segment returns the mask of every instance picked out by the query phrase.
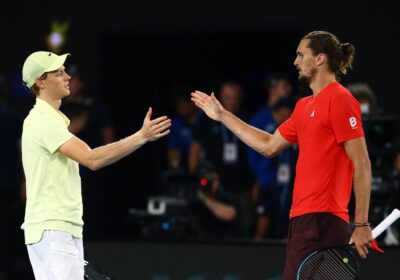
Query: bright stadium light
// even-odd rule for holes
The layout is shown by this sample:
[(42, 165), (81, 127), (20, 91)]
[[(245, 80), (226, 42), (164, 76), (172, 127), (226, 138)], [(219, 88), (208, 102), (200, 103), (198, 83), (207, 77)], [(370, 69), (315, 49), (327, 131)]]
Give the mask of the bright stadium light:
[(51, 33), (49, 37), (50, 44), (56, 47), (60, 46), (63, 41), (63, 39), (62, 34), (61, 34), (57, 32), (53, 32), (55, 33)]
[(61, 22), (55, 21), (51, 23), (51, 28), (50, 33), (46, 35), (45, 39), (47, 45), (50, 50), (51, 51), (57, 54), (59, 54), (61, 51), (62, 46), (65, 44), (66, 40), (66, 34), (68, 30), (69, 26), (69, 21)]

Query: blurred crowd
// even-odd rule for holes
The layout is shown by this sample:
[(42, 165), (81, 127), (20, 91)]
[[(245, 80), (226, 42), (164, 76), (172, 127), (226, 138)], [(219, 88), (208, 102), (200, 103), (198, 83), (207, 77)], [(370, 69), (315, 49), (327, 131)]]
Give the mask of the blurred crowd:
[[(285, 239), (287, 230), (298, 148), (293, 145), (275, 158), (269, 159), (249, 148), (220, 123), (206, 119), (190, 100), (191, 86), (177, 86), (170, 94), (174, 111), (171, 132), (165, 143), (165, 155), (164, 185), (160, 190), (160, 196), (184, 200), (185, 211), (181, 211), (190, 225), (190, 230), (184, 230), (183, 238), (218, 239), (247, 239), (260, 240), (268, 238)], [(25, 186), (21, 163), (20, 140), (23, 120), (34, 103), (34, 97), (15, 80), (0, 76), (0, 147), (2, 156), (0, 162), (0, 215), (3, 225), (0, 231), (0, 280), (18, 268), (19, 263), (26, 263), (26, 254), (20, 227), (23, 220), (25, 197)], [(346, 85), (360, 103), (365, 123), (365, 132), (375, 176), (373, 182), (373, 195), (371, 203), (371, 212), (376, 214), (377, 221), (394, 207), (400, 207), (400, 153), (397, 149), (397, 119), (386, 116), (373, 91), (366, 82)], [(302, 90), (297, 88), (285, 73), (270, 73), (266, 77), (263, 95), (264, 101), (256, 112), (249, 113), (244, 104), (246, 94), (240, 83), (234, 80), (222, 81), (216, 94), (225, 108), (258, 129), (273, 133), (279, 125), (289, 118), (298, 98), (303, 96)], [(71, 75), (69, 96), (64, 100), (61, 109), (70, 119), (70, 131), (93, 147), (113, 142), (116, 137), (110, 110), (105, 103), (86, 91), (85, 82), (77, 66), (72, 64), (66, 71)], [(107, 223), (102, 219), (106, 214), (107, 204), (111, 203), (107, 194), (107, 170), (93, 172), (81, 166), (85, 228), (84, 233), (85, 240), (100, 240), (106, 232)], [(393, 226), (385, 237), (386, 244), (399, 245), (399, 231)], [(169, 230), (171, 225), (165, 225), (165, 216), (160, 229)]]

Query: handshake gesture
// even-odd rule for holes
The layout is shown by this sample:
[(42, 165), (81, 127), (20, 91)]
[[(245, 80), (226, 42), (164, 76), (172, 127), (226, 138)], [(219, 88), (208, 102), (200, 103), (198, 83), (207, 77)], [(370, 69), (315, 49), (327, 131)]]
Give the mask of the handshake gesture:
[(159, 117), (153, 120), (151, 120), (152, 110), (152, 108), (150, 107), (143, 122), (143, 125), (140, 131), (141, 135), (142, 138), (145, 143), (154, 141), (160, 139), (160, 138), (165, 136), (170, 133), (171, 120), (166, 116)]
[(214, 93), (211, 93), (211, 95), (207, 95), (207, 94), (200, 91), (196, 91), (191, 93), (191, 99), (195, 104), (195, 105), (201, 109), (205, 112), (207, 116), (216, 121), (221, 121), (221, 117), (225, 110), (224, 108), (214, 95)]

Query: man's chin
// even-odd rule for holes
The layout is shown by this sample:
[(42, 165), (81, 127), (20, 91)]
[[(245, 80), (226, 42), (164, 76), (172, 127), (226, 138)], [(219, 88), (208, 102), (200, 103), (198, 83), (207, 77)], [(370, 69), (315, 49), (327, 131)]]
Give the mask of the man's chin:
[(309, 82), (309, 78), (303, 75), (299, 75), (298, 78), (299, 82), (304, 83), (308, 83)]

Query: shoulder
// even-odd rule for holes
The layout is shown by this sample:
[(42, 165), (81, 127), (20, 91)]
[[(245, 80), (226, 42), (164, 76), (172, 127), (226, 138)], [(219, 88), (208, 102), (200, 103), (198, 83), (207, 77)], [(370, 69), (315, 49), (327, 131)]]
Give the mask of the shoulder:
[(47, 119), (44, 113), (34, 109), (31, 109), (31, 110), (25, 119), (23, 123), (24, 127), (32, 127), (41, 126), (39, 125), (45, 121), (46, 123)]
[(22, 129), (22, 135), (28, 136), (30, 138), (38, 138), (41, 133), (43, 125), (44, 126), (48, 126), (50, 125), (46, 122), (48, 121), (44, 114), (38, 111), (36, 111), (32, 109), (29, 113), (27, 117), (24, 119)]
[(37, 131), (49, 131), (59, 127), (64, 127), (65, 125), (61, 119), (54, 116), (41, 111), (35, 110), (32, 109), (24, 121), (24, 129), (28, 129), (31, 128), (36, 130)]
[(313, 96), (311, 95), (309, 96), (303, 97), (298, 99), (295, 105), (294, 111), (302, 110), (306, 105), (307, 104), (312, 101)]
[(348, 104), (359, 105), (359, 104), (357, 100), (351, 93), (351, 92), (342, 85), (338, 83), (337, 84), (331, 92), (330, 95), (331, 104), (335, 104), (342, 105)]
[(310, 95), (308, 96), (297, 99), (299, 100), (296, 102), (296, 106), (304, 104), (310, 101), (313, 97), (314, 96)]

